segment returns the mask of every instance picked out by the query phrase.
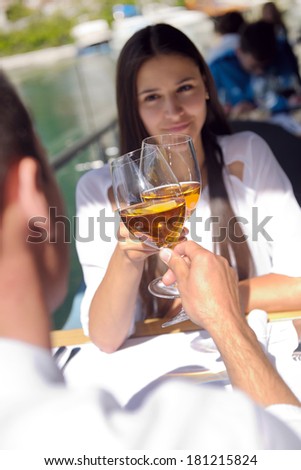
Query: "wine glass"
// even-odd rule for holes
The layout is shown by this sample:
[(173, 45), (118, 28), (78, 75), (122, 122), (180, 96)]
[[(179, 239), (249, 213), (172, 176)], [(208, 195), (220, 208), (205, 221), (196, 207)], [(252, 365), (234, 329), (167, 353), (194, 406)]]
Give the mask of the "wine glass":
[[(180, 184), (186, 203), (186, 221), (191, 215), (195, 209), (200, 196), (201, 188), (201, 174), (197, 158), (192, 139), (190, 136), (182, 134), (162, 134), (145, 138), (142, 143), (142, 148), (152, 149), (157, 148), (166, 160)], [(158, 297), (172, 299), (180, 297), (178, 290), (175, 284), (168, 286), (164, 284), (161, 276), (150, 283), (149, 289), (152, 294)], [(163, 328), (189, 319), (183, 308), (178, 314), (168, 321), (162, 324)]]
[(135, 238), (157, 249), (164, 247), (172, 247), (179, 241), (185, 220), (185, 200), (180, 185), (167, 162), (156, 148), (144, 148), (133, 151), (113, 160), (111, 164), (112, 182), (114, 196), (121, 219), (130, 233)]

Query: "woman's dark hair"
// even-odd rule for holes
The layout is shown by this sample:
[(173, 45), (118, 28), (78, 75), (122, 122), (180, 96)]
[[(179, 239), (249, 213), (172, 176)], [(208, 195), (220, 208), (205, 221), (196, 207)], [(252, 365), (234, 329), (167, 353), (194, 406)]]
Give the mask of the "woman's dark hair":
[[(137, 76), (141, 67), (145, 62), (158, 55), (181, 55), (194, 61), (198, 66), (205, 83), (210, 98), (207, 102), (207, 116), (201, 134), (205, 155), (205, 164), (207, 168), (211, 212), (213, 216), (218, 216), (219, 223), (214, 224), (214, 236), (218, 237), (220, 226), (229, 229), (236, 227), (236, 235), (244, 239), (244, 243), (235, 243), (233, 234), (229, 233), (226, 239), (220, 240), (216, 243), (217, 251), (231, 261), (230, 253), (235, 256), (239, 279), (248, 278), (251, 256), (241, 228), (238, 224), (229, 225), (230, 220), (235, 220), (234, 212), (230, 204), (222, 174), (224, 163), (222, 151), (218, 143), (217, 136), (231, 134), (230, 128), (218, 99), (217, 93), (212, 76), (204, 59), (196, 47), (186, 35), (177, 29), (167, 24), (157, 24), (138, 31), (125, 44), (118, 59), (116, 84), (117, 88), (117, 105), (120, 135), (120, 150), (122, 154), (140, 147), (142, 140), (149, 135), (139, 115), (137, 92)], [(147, 291), (148, 280), (154, 278), (157, 267), (157, 259), (151, 256), (146, 263), (140, 287), (140, 291), (144, 299), (152, 300)], [(154, 307), (148, 304), (148, 315)], [(158, 312), (164, 314), (164, 307)]]

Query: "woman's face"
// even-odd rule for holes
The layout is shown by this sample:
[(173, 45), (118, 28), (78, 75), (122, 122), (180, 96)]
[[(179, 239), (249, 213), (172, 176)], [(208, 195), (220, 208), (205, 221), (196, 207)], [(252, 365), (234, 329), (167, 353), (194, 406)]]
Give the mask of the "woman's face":
[(207, 109), (206, 105), (207, 93), (203, 78), (198, 67), (192, 59), (179, 55), (159, 55), (145, 62), (141, 67), (137, 76), (137, 86), (138, 108), (140, 117), (149, 135), (172, 133), (189, 134), (192, 138), (196, 149), (200, 148), (201, 144), (200, 132), (205, 122)]

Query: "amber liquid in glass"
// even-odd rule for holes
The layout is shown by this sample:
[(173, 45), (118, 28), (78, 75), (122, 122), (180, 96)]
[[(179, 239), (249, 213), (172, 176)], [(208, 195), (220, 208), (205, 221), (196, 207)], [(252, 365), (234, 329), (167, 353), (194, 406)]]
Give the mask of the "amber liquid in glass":
[(167, 200), (161, 199), (154, 203), (153, 200), (133, 205), (120, 211), (120, 215), (123, 222), (131, 234), (142, 241), (147, 242), (159, 248), (164, 246), (170, 247), (177, 243), (181, 234), (185, 220), (185, 200), (182, 196)]
[[(179, 183), (181, 188), (182, 193), (185, 199), (186, 207), (186, 220), (190, 217), (196, 206), (199, 199), (201, 187), (199, 182), (192, 182), (188, 181)], [(159, 199), (165, 199), (169, 198), (173, 195), (176, 188), (179, 188), (174, 185), (166, 185), (153, 189), (143, 192), (142, 196), (141, 196), (144, 201), (147, 201)]]

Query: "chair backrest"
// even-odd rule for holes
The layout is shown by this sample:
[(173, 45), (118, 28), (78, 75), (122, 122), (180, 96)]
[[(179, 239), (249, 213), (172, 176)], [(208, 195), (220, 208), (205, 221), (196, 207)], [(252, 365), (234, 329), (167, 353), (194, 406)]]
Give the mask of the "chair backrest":
[(238, 132), (247, 130), (252, 131), (258, 134), (267, 142), (281, 166), (291, 181), (296, 198), (301, 207), (301, 138), (292, 134), (279, 125), (266, 122), (242, 120), (234, 120), (230, 122), (233, 132)]

